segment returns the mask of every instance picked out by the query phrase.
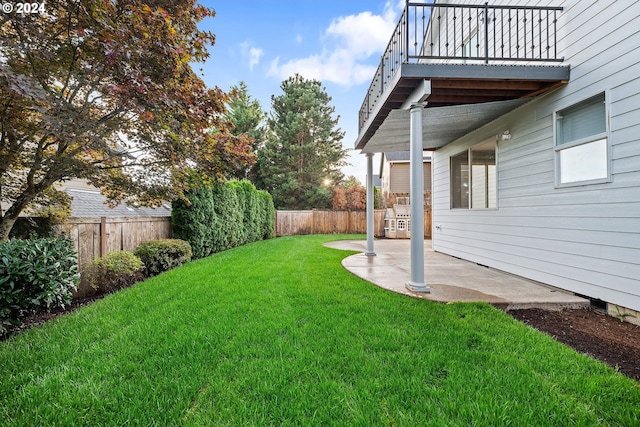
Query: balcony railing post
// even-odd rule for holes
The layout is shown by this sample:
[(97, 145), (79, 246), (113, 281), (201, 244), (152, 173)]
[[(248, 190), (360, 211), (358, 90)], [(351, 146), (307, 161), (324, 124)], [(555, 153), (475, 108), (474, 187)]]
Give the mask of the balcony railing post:
[[(558, 15), (564, 8), (549, 6), (527, 6), (489, 5), (488, 0), (484, 4), (466, 5), (441, 3), (434, 0), (412, 3), (413, 0), (404, 0), (405, 6), (390, 41), (381, 57), (381, 61), (362, 106), (361, 124), (367, 122), (380, 99), (397, 72), (402, 69), (402, 64), (428, 62), (440, 60), (466, 61), (470, 59), (482, 61), (487, 65), (491, 61), (514, 62), (519, 61), (562, 62), (564, 58), (558, 58), (557, 33)], [(480, 43), (482, 32), (479, 20), (484, 12), (484, 42)], [(536, 10), (538, 14), (538, 49), (536, 49)], [(422, 28), (419, 28), (418, 9), (422, 12)], [(493, 47), (490, 51), (490, 36), (493, 32)], [(480, 46), (484, 46), (484, 56), (479, 53)], [(468, 26), (464, 21), (468, 10)], [(427, 11), (429, 21), (425, 23)], [(436, 38), (437, 46), (433, 43)], [(501, 25), (500, 30), (495, 27)]]
[[(405, 5), (405, 9), (403, 13), (405, 24), (405, 31), (406, 51), (407, 49), (406, 56), (406, 61), (404, 62), (409, 62), (410, 51), (410, 47), (409, 42), (410, 44), (409, 17), (409, 1), (411, 0), (406, 0)], [(417, 52), (413, 52), (414, 55), (417, 55)], [(403, 19), (402, 16), (401, 19)]]
[(489, 64), (489, 13), (488, 2), (485, 2), (485, 6), (484, 8), (485, 14), (484, 37), (485, 59), (485, 64)]

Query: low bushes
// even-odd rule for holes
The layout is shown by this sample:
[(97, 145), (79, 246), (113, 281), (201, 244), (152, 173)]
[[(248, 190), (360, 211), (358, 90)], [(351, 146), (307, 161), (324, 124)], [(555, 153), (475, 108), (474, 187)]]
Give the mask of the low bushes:
[[(19, 325), (24, 316), (40, 311), (47, 310), (69, 304), (80, 280), (76, 253), (71, 240), (64, 237), (21, 240), (15, 239), (0, 243), (0, 336), (7, 334), (9, 325)], [(179, 266), (191, 260), (192, 252), (188, 242), (176, 239), (163, 239), (145, 242), (136, 248), (135, 253), (127, 251), (112, 252), (103, 257), (93, 259), (83, 273), (84, 279), (93, 289), (93, 295), (109, 293), (129, 286), (145, 278)]]
[(153, 240), (140, 244), (134, 251), (134, 253), (144, 264), (145, 277), (149, 277), (154, 276), (190, 261), (192, 256), (192, 250), (190, 244), (186, 241), (178, 239), (160, 239), (158, 240)]
[(257, 190), (254, 185), (247, 181), (232, 181), (222, 184), (217, 184), (212, 187), (201, 187), (190, 190), (187, 195), (191, 205), (181, 201), (172, 202), (172, 221), (174, 237), (188, 241), (191, 245), (194, 258), (202, 258), (221, 251), (255, 241), (273, 237), (273, 231), (275, 219), (275, 211), (271, 195), (264, 191)]
[(66, 238), (43, 238), (45, 239), (11, 240), (0, 244), (0, 333), (4, 331), (4, 326), (11, 324), (18, 324), (20, 317), (26, 313), (39, 309), (49, 309), (70, 303), (72, 295), (79, 281), (79, 277), (77, 265), (77, 255), (70, 240)]
[(123, 288), (128, 287), (139, 281), (179, 266), (191, 260), (192, 252), (188, 242), (177, 239), (160, 239), (145, 242), (139, 245), (133, 252), (129, 251), (110, 252), (106, 256), (97, 258), (91, 261), (85, 272), (85, 278), (93, 289), (95, 294), (101, 294), (113, 292)]
[(130, 251), (122, 251), (118, 252), (112, 252), (103, 257), (96, 258), (90, 263), (85, 272), (85, 276), (91, 286), (97, 294), (109, 293), (130, 286), (144, 278), (144, 263)]

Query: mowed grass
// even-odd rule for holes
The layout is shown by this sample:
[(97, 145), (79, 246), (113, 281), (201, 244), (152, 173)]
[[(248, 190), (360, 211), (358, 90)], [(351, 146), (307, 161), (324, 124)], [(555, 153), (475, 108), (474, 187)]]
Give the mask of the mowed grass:
[(321, 246), (337, 236), (298, 236), (255, 243), (194, 262), (137, 285), (69, 315), (0, 343), (0, 425), (23, 426), (114, 426), (118, 425), (167, 426), (317, 425), (396, 426), (553, 426), (640, 425), (640, 390), (638, 384), (601, 363), (581, 355), (485, 304), (438, 304), (386, 292), (351, 275), (339, 263), (348, 253)]

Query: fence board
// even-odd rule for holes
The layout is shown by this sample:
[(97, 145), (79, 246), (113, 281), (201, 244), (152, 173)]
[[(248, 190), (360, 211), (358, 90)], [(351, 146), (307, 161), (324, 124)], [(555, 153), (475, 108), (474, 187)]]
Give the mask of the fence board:
[[(100, 256), (103, 245), (102, 234), (106, 239), (106, 253), (125, 250), (132, 251), (141, 243), (150, 240), (172, 237), (172, 231), (170, 217), (111, 217), (109, 218), (71, 218), (61, 227), (61, 231), (72, 240), (75, 248), (78, 253), (78, 262), (79, 270), (83, 271), (91, 260)], [(89, 285), (82, 281), (76, 295), (81, 296), (87, 295)], [(102, 224), (106, 225), (103, 233)]]
[[(276, 236), (283, 236), (309, 234), (366, 234), (366, 211), (311, 210), (303, 210), (299, 211), (276, 211)], [(374, 236), (379, 237), (384, 236), (384, 219), (386, 211), (384, 209), (374, 210)], [(430, 237), (431, 233), (431, 226), (430, 211), (428, 211), (428, 216), (425, 212), (425, 237)]]
[(305, 211), (276, 211), (276, 236), (300, 235), (309, 234), (313, 234), (313, 212), (309, 210)]

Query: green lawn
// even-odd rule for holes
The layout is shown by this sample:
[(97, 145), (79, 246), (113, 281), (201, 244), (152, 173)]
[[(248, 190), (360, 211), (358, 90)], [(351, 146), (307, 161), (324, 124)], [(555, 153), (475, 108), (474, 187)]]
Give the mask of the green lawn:
[(640, 425), (640, 390), (638, 384), (601, 363), (583, 356), (485, 304), (438, 304), (386, 292), (349, 274), (339, 264), (348, 253), (321, 246), (337, 236), (298, 236), (255, 243), (200, 260), (154, 278), (0, 344), (0, 425), (23, 426), (119, 425), (198, 426), (285, 425), (550, 426)]

